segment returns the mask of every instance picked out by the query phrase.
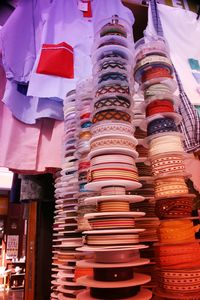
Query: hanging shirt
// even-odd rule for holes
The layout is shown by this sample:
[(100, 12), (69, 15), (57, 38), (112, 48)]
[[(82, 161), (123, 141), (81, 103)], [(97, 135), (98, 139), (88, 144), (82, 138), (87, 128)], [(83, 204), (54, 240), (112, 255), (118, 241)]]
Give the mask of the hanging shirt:
[(47, 14), (52, 1), (50, 0), (21, 0), (17, 7), (2, 28), (0, 35), (0, 40), (2, 51), (3, 63), (7, 78), (17, 81), (22, 82), (28, 82), (29, 80), (30, 73), (32, 70), (36, 57), (38, 50), (41, 44), (41, 35)]
[(64, 99), (67, 92), (75, 88), (77, 81), (91, 76), (92, 72), (91, 51), (93, 43), (94, 34), (94, 30), (99, 22), (104, 19), (112, 17), (112, 15), (116, 15), (128, 21), (132, 27), (134, 20), (134, 18), (131, 11), (122, 4), (121, 0), (99, 0), (91, 1), (92, 18), (85, 17), (82, 11), (78, 7), (78, 0), (73, 0), (69, 1), (63, 0), (54, 0), (50, 8), (47, 20), (44, 26), (41, 40), (43, 44), (47, 44), (56, 45), (60, 43), (65, 42), (73, 48), (74, 60), (74, 78), (70, 79), (57, 76), (41, 74), (37, 73), (37, 69), (41, 54), (41, 50), (38, 54), (30, 79), (28, 91), (28, 95), (40, 97), (57, 97)]
[[(189, 99), (192, 104), (200, 104), (200, 20), (197, 20), (197, 15), (193, 12), (176, 7), (171, 7), (161, 4), (157, 4), (159, 14), (161, 22), (164, 35), (168, 43), (170, 51), (170, 56), (186, 93)], [(153, 25), (152, 16), (149, 8), (148, 21), (148, 25), (146, 31), (146, 35), (153, 35), (156, 33)]]
[(21, 93), (17, 89), (17, 84), (15, 81), (11, 81), (7, 80), (5, 93), (3, 99), (3, 101), (10, 110), (15, 118), (16, 118), (22, 122), (28, 124), (35, 124), (38, 119), (47, 117), (58, 120), (63, 120), (63, 101), (59, 98), (42, 98), (27, 96)]

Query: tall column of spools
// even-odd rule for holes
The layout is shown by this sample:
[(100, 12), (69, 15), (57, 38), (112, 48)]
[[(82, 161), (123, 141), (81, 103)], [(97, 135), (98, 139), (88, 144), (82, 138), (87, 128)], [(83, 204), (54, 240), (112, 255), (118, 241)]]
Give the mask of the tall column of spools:
[(137, 190), (134, 190), (133, 193), (138, 193), (146, 198), (141, 202), (131, 204), (131, 211), (140, 211), (145, 212), (145, 216), (137, 219), (135, 224), (136, 228), (145, 228), (145, 230), (139, 234), (139, 238), (140, 242), (148, 246), (148, 248), (143, 249), (140, 251), (141, 257), (150, 259), (150, 263), (142, 267), (138, 267), (138, 270), (143, 273), (151, 276), (151, 281), (144, 286), (153, 289), (156, 285), (155, 262), (155, 253), (153, 244), (158, 241), (157, 232), (158, 227), (160, 222), (155, 213), (154, 185), (152, 174), (152, 168), (148, 161), (148, 149), (142, 145), (145, 139), (147, 134), (143, 127), (145, 120), (145, 114), (143, 109), (141, 109), (141, 105), (143, 105), (143, 96), (137, 94), (134, 98), (135, 103), (134, 110), (135, 114), (134, 119), (134, 124), (136, 128), (135, 132), (135, 136), (138, 140), (138, 144), (136, 148), (139, 156), (136, 160), (136, 165), (138, 169), (139, 180), (142, 185), (142, 187)]
[(77, 144), (77, 129), (76, 106), (76, 91), (71, 91), (67, 96), (64, 102), (64, 129), (63, 152), (63, 159), (62, 170), (55, 180), (55, 192), (56, 204), (54, 228), (53, 251), (53, 269), (54, 273), (52, 283), (52, 290), (51, 299), (57, 299), (62, 300), (75, 299), (77, 294), (85, 288), (75, 281), (75, 270), (77, 261), (80, 257), (80, 253), (76, 251), (77, 247), (82, 245), (82, 237), (81, 232), (78, 232), (77, 219), (77, 210), (78, 200), (77, 195), (79, 191), (78, 172), (78, 160), (75, 155)]
[(135, 79), (140, 85), (140, 91), (143, 93), (145, 102), (144, 107), (146, 115), (147, 136), (146, 143), (149, 148), (149, 159), (151, 163), (154, 179), (155, 203), (155, 211), (161, 222), (158, 231), (159, 243), (155, 244), (156, 259), (157, 267), (157, 287), (154, 293), (163, 299), (173, 299), (196, 300), (200, 299), (200, 247), (199, 243), (195, 238), (195, 228), (192, 223), (191, 216), (193, 200), (195, 196), (190, 194), (186, 182), (187, 175), (185, 171), (184, 160), (185, 155), (182, 143), (182, 137), (178, 130), (177, 125), (181, 120), (180, 116), (175, 112), (179, 101), (174, 95), (176, 85), (173, 79), (173, 68), (166, 43), (163, 38), (158, 37), (153, 39), (143, 39), (139, 41), (136, 46), (136, 56)]
[(76, 90), (77, 99), (76, 103), (77, 119), (77, 141), (76, 156), (78, 159), (78, 175), (79, 183), (78, 206), (78, 220), (78, 230), (83, 231), (91, 228), (88, 222), (84, 217), (84, 213), (95, 212), (96, 210), (96, 204), (88, 205), (83, 202), (85, 198), (97, 194), (90, 191), (85, 187), (87, 183), (87, 176), (90, 166), (90, 160), (88, 154), (90, 150), (91, 128), (92, 123), (91, 118), (91, 113), (93, 96), (93, 86), (92, 79), (88, 78), (77, 83)]
[[(75, 156), (78, 158), (78, 172), (79, 188), (79, 192), (77, 195), (78, 200), (77, 211), (77, 219), (78, 231), (80, 232), (91, 229), (87, 219), (84, 218), (84, 214), (89, 213), (96, 212), (96, 204), (85, 204), (84, 199), (91, 196), (98, 195), (98, 193), (91, 192), (86, 188), (87, 180), (87, 174), (89, 170), (90, 166), (90, 160), (88, 156), (90, 149), (91, 127), (92, 124), (91, 119), (91, 111), (93, 96), (93, 88), (92, 79), (88, 78), (87, 79), (79, 81), (76, 86), (76, 104), (77, 126), (77, 144)], [(79, 278), (80, 276), (92, 274), (92, 268), (79, 268), (76, 264), (75, 273), (75, 279)]]
[(132, 96), (132, 83), (133, 54), (131, 33), (132, 29), (127, 22), (115, 16), (103, 22), (95, 34), (96, 38), (93, 53), (94, 96), (92, 122), (92, 137), (90, 141), (90, 170), (88, 174), (88, 180), (87, 189), (96, 192), (100, 192), (100, 196), (89, 197), (84, 200), (86, 204), (97, 203), (98, 212), (84, 215), (93, 229), (83, 232), (85, 245), (77, 250), (94, 253), (94, 258), (80, 261), (76, 264), (80, 267), (93, 268), (93, 275), (77, 278), (78, 283), (90, 289), (80, 293), (76, 298), (85, 300), (94, 299), (151, 299), (152, 293), (140, 286), (150, 281), (150, 276), (134, 272), (134, 267), (147, 264), (150, 260), (140, 258), (139, 250), (147, 246), (139, 244), (139, 234), (143, 229), (135, 229), (135, 218), (145, 214), (141, 212), (130, 212), (130, 203), (144, 200), (142, 196), (126, 195), (127, 190), (132, 190), (139, 187), (137, 169), (135, 165), (135, 160), (137, 156), (135, 149), (137, 141), (134, 137), (134, 130), (132, 110), (133, 103)]

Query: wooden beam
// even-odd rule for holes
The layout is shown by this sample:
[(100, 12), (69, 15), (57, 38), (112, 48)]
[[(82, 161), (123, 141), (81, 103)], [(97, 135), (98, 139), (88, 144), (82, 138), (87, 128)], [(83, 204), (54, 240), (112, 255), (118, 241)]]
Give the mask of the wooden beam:
[(29, 214), (28, 223), (27, 242), (27, 246), (26, 265), (25, 286), (25, 295), (24, 300), (35, 300), (35, 289), (36, 259), (36, 244), (37, 224), (37, 202), (31, 202), (29, 205)]

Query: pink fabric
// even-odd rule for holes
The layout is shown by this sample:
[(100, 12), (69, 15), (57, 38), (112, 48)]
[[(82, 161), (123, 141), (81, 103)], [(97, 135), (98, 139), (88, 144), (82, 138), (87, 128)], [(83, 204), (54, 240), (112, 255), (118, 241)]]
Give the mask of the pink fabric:
[[(0, 103), (0, 166), (9, 168), (19, 173), (25, 173), (32, 174), (48, 172), (52, 169), (61, 167), (61, 156), (62, 140), (64, 129), (63, 122), (45, 118), (40, 120), (35, 125), (28, 125), (21, 122), (14, 118), (9, 110), (1, 100)], [(0, 96), (2, 100), (6, 81), (4, 72), (0, 66)]]

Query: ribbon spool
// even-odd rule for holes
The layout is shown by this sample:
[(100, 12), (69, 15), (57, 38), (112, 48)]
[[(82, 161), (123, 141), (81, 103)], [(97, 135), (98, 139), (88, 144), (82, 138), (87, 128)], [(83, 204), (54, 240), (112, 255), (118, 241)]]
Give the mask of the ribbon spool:
[(163, 117), (165, 118), (160, 118), (153, 120), (148, 124), (147, 129), (147, 134), (148, 136), (153, 135), (158, 133), (167, 132), (178, 132), (178, 130), (174, 120), (171, 118)]
[(156, 201), (155, 208), (155, 212), (157, 216), (161, 219), (174, 218), (182, 218), (191, 217), (192, 210), (193, 206), (193, 198), (181, 197), (177, 198), (165, 199), (160, 199)]
[(106, 281), (113, 282), (118, 281), (129, 280), (133, 278), (134, 276), (133, 267), (128, 267), (118, 268), (114, 267), (112, 268), (94, 268), (94, 279), (98, 281)]
[(173, 103), (169, 100), (154, 100), (149, 104), (147, 105), (146, 110), (146, 116), (148, 117), (154, 115), (158, 113), (167, 112), (174, 112), (174, 108)]
[(90, 291), (90, 295), (95, 298), (104, 300), (107, 299), (123, 299), (124, 297), (127, 298), (131, 297), (135, 295), (140, 291), (140, 287), (138, 286), (134, 287), (116, 288), (108, 289), (110, 288), (91, 288)]

